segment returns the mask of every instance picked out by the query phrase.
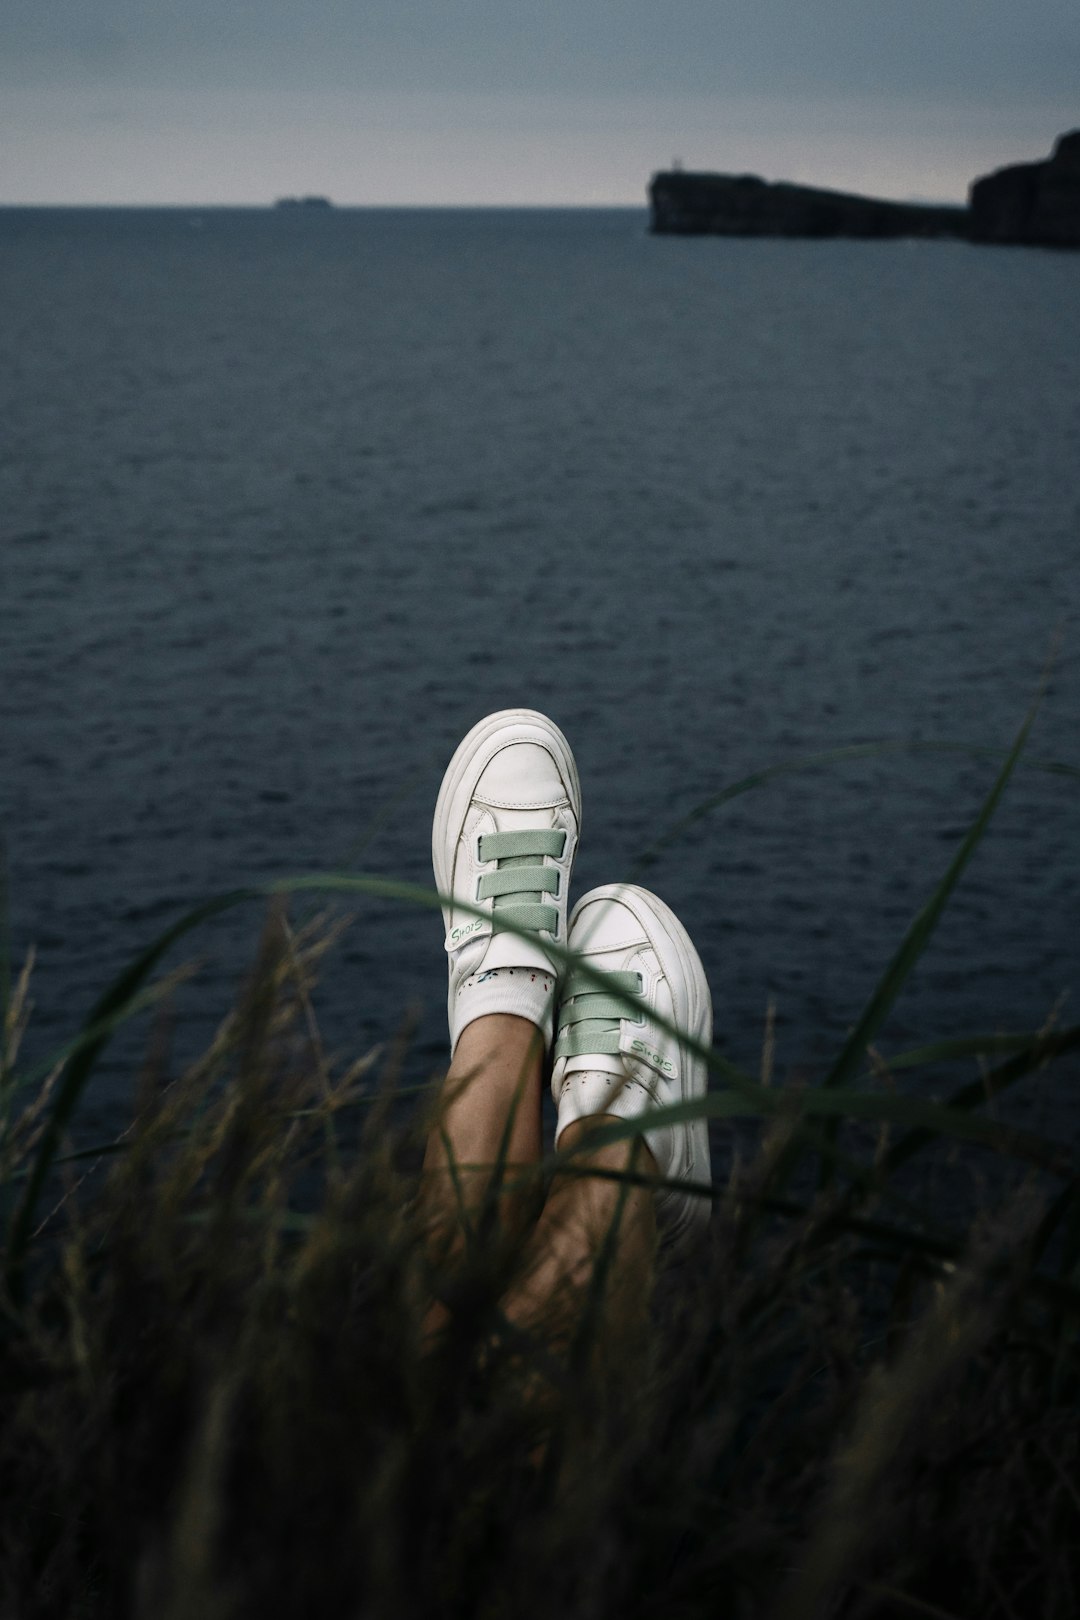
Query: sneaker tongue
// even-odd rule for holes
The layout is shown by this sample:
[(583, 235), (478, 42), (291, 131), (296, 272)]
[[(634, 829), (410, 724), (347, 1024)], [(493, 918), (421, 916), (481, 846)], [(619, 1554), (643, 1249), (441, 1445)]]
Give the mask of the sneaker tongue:
[(483, 956), (483, 966), (485, 970), (496, 968), (537, 968), (548, 974), (557, 972), (537, 941), (507, 932), (500, 932), (490, 938)]
[(491, 807), (489, 811), (497, 831), (506, 832), (554, 827), (556, 820), (553, 806), (534, 809), (515, 810), (499, 807)]
[(626, 1066), (620, 1057), (613, 1054), (584, 1054), (563, 1060), (563, 1066), (560, 1072), (567, 1074), (578, 1072), (599, 1072), (622, 1076), (626, 1075)]

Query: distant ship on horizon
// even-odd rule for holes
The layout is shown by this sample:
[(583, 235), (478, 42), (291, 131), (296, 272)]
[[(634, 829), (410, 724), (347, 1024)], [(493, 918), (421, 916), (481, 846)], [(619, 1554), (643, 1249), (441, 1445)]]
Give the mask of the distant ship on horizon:
[(287, 210), (306, 209), (326, 210), (333, 208), (333, 204), (328, 197), (320, 195), (306, 195), (302, 196), (285, 196), (277, 198), (274, 204), (274, 208)]

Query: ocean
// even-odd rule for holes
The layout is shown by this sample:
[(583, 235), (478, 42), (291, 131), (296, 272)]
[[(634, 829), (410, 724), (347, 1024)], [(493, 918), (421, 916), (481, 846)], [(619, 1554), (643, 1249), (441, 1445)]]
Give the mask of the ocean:
[[(768, 1005), (774, 1005), (778, 1079), (820, 1076), (978, 810), (1048, 668), (1047, 686), (1025, 753), (987, 835), (878, 1044), (885, 1055), (938, 1037), (1079, 1019), (1080, 781), (1045, 764), (1080, 766), (1080, 255), (942, 243), (651, 238), (643, 210), (4, 210), (0, 211), (0, 822), (6, 842), (13, 960), (37, 948), (28, 1057), (41, 1060), (74, 1031), (110, 978), (189, 905), (218, 891), (289, 874), (345, 868), (430, 884), (430, 818), (442, 770), (463, 731), (490, 709), (521, 704), (550, 712), (575, 746), (585, 801), (576, 891), (628, 875), (641, 853), (663, 842), (643, 879), (674, 906), (699, 946), (713, 988), (717, 1041), (727, 1057), (756, 1072)], [(391, 1039), (410, 1020), (408, 1071), (421, 1079), (445, 1061), (445, 968), (437, 914), (365, 901), (324, 975), (318, 1005), (329, 1045), (345, 1055)], [(190, 936), (168, 961), (197, 957), (205, 968), (175, 1004), (178, 1059), (207, 1038), (253, 958), (264, 914), (249, 903)], [(125, 1121), (131, 1069), (121, 1046), (83, 1103), (80, 1129), (112, 1132)], [(754, 772), (878, 739), (906, 746), (778, 775), (683, 825), (701, 805)], [(1064, 1062), (1031, 1088), (1030, 1117), (1075, 1132), (1078, 1109)]]

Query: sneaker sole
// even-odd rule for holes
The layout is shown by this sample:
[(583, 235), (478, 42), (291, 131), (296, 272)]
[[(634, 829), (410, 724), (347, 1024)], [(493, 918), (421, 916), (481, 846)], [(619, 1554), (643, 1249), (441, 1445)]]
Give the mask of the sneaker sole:
[[(462, 739), (447, 768), (439, 791), (433, 820), (432, 860), (436, 886), (441, 896), (453, 893), (453, 869), (447, 870), (447, 854), (456, 851), (458, 837), (478, 781), (488, 763), (503, 747), (522, 742), (534, 743), (547, 749), (555, 760), (577, 822), (579, 840), (581, 827), (581, 795), (577, 768), (567, 740), (551, 720), (540, 712), (527, 709), (508, 709), (491, 714), (477, 723)], [(449, 927), (451, 912), (444, 904), (442, 909), (445, 927)]]

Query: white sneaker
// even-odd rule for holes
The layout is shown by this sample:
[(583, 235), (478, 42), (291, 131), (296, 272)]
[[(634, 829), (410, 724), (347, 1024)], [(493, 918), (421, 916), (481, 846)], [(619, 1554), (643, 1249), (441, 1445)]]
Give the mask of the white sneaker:
[[(561, 992), (551, 1087), (557, 1108), (556, 1141), (571, 1121), (602, 1113), (632, 1120), (657, 1107), (705, 1096), (707, 1089), (706, 1061), (654, 1020), (657, 1014), (702, 1046), (711, 1044), (712, 1014), (710, 993), (701, 961), (686, 931), (670, 909), (652, 893), (636, 886), (615, 884), (595, 889), (578, 901), (570, 920), (569, 947), (589, 965), (607, 975), (611, 990), (639, 995), (645, 1006), (636, 1014), (573, 968)], [(642, 1133), (663, 1177), (708, 1184), (712, 1182), (707, 1121), (699, 1119)], [(676, 1247), (700, 1232), (709, 1221), (710, 1200), (666, 1187), (657, 1193), (657, 1219), (666, 1242)]]
[[(581, 804), (577, 769), (567, 741), (550, 719), (533, 710), (513, 709), (491, 714), (473, 727), (456, 750), (443, 779), (434, 816), (432, 843), (435, 883), (442, 897), (449, 968), (448, 1014), (452, 1050), (466, 1024), (491, 1012), (513, 1012), (539, 1025), (550, 1047), (555, 996), (562, 967), (544, 952), (547, 942), (566, 946), (569, 881), (580, 832)], [(527, 931), (528, 937), (506, 931), (506, 923)], [(481, 910), (462, 910), (461, 902)]]

